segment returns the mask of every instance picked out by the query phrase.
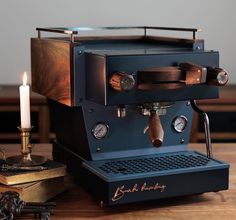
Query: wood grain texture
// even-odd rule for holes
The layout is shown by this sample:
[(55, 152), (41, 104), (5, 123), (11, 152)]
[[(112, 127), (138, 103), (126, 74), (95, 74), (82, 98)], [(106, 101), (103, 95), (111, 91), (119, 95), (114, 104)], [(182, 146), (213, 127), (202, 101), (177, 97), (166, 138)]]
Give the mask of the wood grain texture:
[[(206, 193), (205, 194), (188, 196), (183, 197), (152, 201), (112, 207), (99, 208), (99, 202), (81, 188), (73, 183), (71, 179), (67, 180), (66, 184), (69, 190), (53, 199), (57, 204), (54, 215), (51, 219), (85, 219), (108, 220), (112, 219), (117, 220), (129, 220), (133, 219), (138, 220), (173, 220), (209, 220), (236, 220), (236, 144), (213, 144), (214, 156), (219, 159), (226, 161), (231, 164), (230, 173), (230, 189), (226, 191)], [(51, 145), (35, 145), (35, 153), (39, 153), (50, 157)], [(7, 151), (8, 155), (12, 155), (19, 147), (19, 145), (4, 146)], [(192, 144), (191, 149), (205, 152), (205, 146), (201, 144)], [(28, 216), (20, 219), (32, 219), (32, 216)]]
[(70, 43), (62, 41), (47, 39), (31, 39), (31, 60), (32, 82), (32, 87), (33, 91), (52, 99), (58, 101), (62, 103), (70, 106), (72, 104), (71, 89), (71, 72)]
[(176, 89), (181, 88), (186, 86), (185, 81), (185, 73), (182, 72), (180, 68), (176, 67), (154, 67), (156, 68), (151, 68), (145, 69), (141, 71), (138, 71), (138, 89), (143, 90), (157, 90)]

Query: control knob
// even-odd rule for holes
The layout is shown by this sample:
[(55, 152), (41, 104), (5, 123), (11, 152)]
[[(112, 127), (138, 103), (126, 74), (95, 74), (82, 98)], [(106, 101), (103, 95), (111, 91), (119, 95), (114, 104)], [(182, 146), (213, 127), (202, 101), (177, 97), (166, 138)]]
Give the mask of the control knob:
[(223, 86), (228, 82), (229, 78), (228, 74), (224, 69), (220, 68), (208, 68), (207, 73), (207, 80), (206, 78), (207, 84), (213, 85), (222, 86)]
[(123, 72), (116, 72), (118, 73), (114, 73), (110, 79), (109, 83), (112, 88), (117, 91), (123, 92), (127, 92), (134, 88), (135, 84), (135, 80), (133, 76), (127, 73)]

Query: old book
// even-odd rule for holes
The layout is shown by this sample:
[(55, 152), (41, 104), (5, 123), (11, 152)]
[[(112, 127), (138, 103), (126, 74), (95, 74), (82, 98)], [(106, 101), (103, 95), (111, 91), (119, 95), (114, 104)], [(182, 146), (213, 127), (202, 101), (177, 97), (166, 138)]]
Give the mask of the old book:
[(65, 176), (66, 174), (66, 166), (60, 163), (50, 160), (49, 160), (43, 165), (48, 168), (48, 169), (40, 171), (19, 171), (9, 172), (11, 171), (5, 172), (0, 172), (0, 183), (4, 184), (5, 185), (12, 185), (26, 183), (31, 182), (48, 179), (58, 177)]
[(58, 177), (56, 178), (55, 178), (44, 180), (28, 183), (13, 185), (9, 186), (1, 184), (0, 187), (0, 192), (13, 191), (20, 193), (20, 197), (23, 201), (28, 202), (45, 202), (50, 199), (63, 192), (66, 190), (64, 183), (64, 177)]

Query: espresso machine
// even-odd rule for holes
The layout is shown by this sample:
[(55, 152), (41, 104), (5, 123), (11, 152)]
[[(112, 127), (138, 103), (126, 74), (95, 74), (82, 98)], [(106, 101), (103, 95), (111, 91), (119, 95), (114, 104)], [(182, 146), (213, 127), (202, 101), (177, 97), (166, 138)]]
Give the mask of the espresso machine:
[[(228, 75), (225, 70), (219, 67), (219, 52), (204, 49), (204, 41), (196, 38), (197, 29), (191, 28), (176, 28), (139, 26), (141, 27), (65, 28), (37, 28), (38, 36), (31, 39), (32, 89), (36, 92), (47, 97), (50, 110), (51, 123), (56, 134), (56, 139), (53, 143), (53, 156), (55, 160), (65, 163), (69, 172), (79, 184), (83, 186), (100, 201), (109, 205), (114, 205), (194, 194), (224, 190), (228, 188), (229, 165), (215, 158), (211, 144), (209, 119), (206, 113), (198, 108), (195, 100), (218, 98), (219, 86), (224, 86), (228, 80)], [(193, 115), (194, 111), (203, 116), (206, 142), (206, 154), (188, 149)], [(164, 37), (155, 35), (159, 30), (181, 32), (186, 32), (192, 35), (188, 38)], [(43, 37), (44, 32), (51, 32), (52, 36)], [(111, 31), (113, 35), (103, 34)], [(123, 33), (129, 30), (129, 35)], [(119, 35), (113, 34), (119, 31)]]

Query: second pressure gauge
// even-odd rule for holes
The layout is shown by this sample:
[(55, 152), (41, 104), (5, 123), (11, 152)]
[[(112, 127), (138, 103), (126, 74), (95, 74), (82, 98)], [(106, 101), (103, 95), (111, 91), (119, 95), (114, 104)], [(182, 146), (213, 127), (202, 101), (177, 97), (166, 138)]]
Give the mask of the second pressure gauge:
[(93, 136), (97, 139), (101, 139), (105, 137), (107, 135), (108, 131), (108, 125), (104, 123), (99, 123), (95, 124), (92, 130), (92, 132)]
[(184, 131), (187, 125), (188, 121), (186, 117), (181, 115), (182, 116), (179, 116), (175, 117), (172, 123), (173, 128), (175, 131), (180, 133)]

